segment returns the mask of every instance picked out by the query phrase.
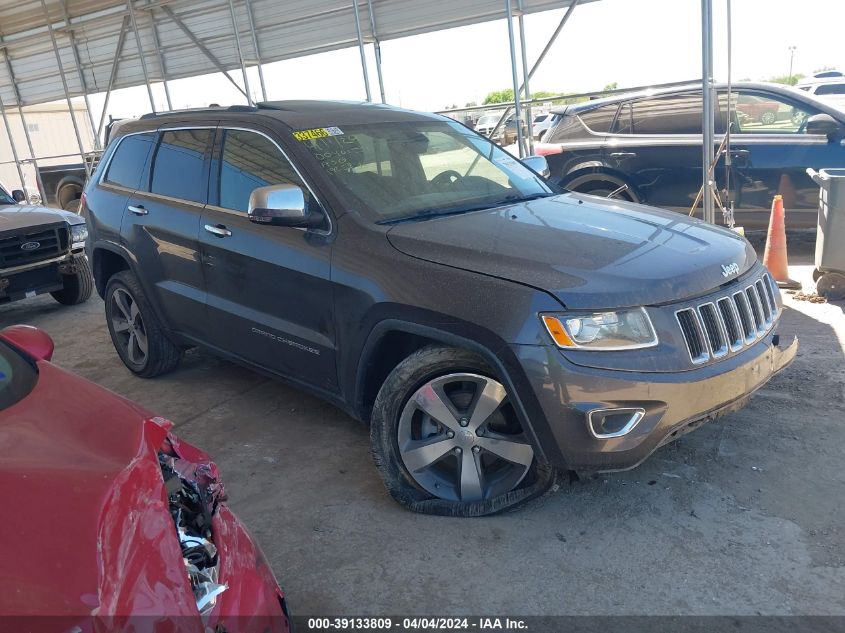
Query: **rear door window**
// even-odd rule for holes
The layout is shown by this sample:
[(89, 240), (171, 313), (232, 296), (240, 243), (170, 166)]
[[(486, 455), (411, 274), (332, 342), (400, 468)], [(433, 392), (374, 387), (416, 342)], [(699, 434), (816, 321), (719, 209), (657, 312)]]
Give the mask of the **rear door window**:
[(156, 133), (149, 133), (137, 134), (125, 137), (120, 141), (110, 162), (104, 178), (105, 182), (125, 187), (134, 190), (139, 188), (148, 157), (155, 141)]
[(288, 160), (270, 139), (258, 133), (241, 130), (226, 130), (224, 138), (220, 174), (219, 207), (247, 213), (250, 195), (256, 188), (279, 184), (293, 184), (303, 188), (308, 199), (307, 189)]
[(206, 157), (212, 139), (213, 129), (197, 129), (173, 130), (163, 132), (154, 158), (150, 192), (202, 204), (206, 202), (208, 188), (207, 183)]
[(661, 135), (666, 134), (702, 134), (702, 114), (703, 108), (701, 94), (682, 94), (642, 99), (631, 102), (633, 134)]

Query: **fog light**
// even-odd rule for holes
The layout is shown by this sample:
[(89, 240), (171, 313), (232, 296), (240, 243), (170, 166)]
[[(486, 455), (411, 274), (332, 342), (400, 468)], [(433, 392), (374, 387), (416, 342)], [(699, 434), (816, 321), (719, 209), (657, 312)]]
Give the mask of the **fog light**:
[(587, 420), (590, 433), (597, 439), (609, 439), (623, 436), (632, 431), (644, 416), (646, 412), (641, 408), (610, 408), (606, 409), (595, 409), (587, 412)]

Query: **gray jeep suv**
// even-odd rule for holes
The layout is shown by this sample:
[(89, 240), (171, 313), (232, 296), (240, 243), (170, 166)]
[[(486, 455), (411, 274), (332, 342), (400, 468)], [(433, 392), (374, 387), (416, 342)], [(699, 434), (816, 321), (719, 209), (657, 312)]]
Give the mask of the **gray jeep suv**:
[(104, 299), (108, 326), (118, 354), (132, 373), (148, 378), (175, 369), (185, 348), (197, 346), (310, 390), (370, 424), (374, 459), (393, 498), (416, 511), (478, 516), (515, 505), (549, 490), (558, 472), (615, 470), (635, 467), (659, 446), (723, 412), (734, 410), (795, 356), (796, 342), (782, 346), (776, 328), (782, 307), (777, 289), (747, 241), (734, 233), (674, 214), (630, 203), (556, 191), (540, 175), (481, 136), (447, 118), (378, 105), (329, 102), (273, 102), (251, 107), (216, 108), (148, 116), (121, 126), (87, 188), (84, 209), (93, 235), (89, 245), (97, 290)]

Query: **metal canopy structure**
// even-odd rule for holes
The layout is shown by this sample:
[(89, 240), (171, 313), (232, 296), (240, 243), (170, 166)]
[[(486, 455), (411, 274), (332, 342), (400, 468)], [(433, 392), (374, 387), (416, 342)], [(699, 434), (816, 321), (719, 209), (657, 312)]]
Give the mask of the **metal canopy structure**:
[[(365, 45), (373, 45), (381, 101), (385, 94), (381, 66), (381, 41), (500, 19), (507, 19), (516, 116), (522, 116), (521, 100), (530, 100), (529, 81), (576, 6), (596, 0), (395, 0), (19, 0), (0, 0), (0, 115), (11, 142), (13, 157), (22, 181), (21, 160), (13, 141), (7, 112), (14, 107), (24, 124), (23, 106), (64, 99), (68, 106), (80, 151), (87, 169), (81, 135), (74, 115), (72, 98), (103, 92), (107, 93), (99, 124), (86, 102), (98, 145), (110, 96), (113, 89), (145, 85), (151, 110), (157, 110), (151, 84), (163, 83), (168, 109), (172, 109), (168, 81), (221, 71), (251, 105), (258, 93), (250, 84), (248, 68), (256, 67), (261, 100), (268, 97), (261, 64), (351, 47), (359, 46), (366, 99), (372, 100)], [(705, 219), (713, 222), (712, 159), (712, 53), (712, 0), (702, 0), (702, 70), (704, 94), (703, 190)], [(529, 71), (525, 42), (523, 15), (562, 8), (569, 8), (546, 46)], [(517, 125), (520, 156), (531, 149), (529, 102), (529, 135), (523, 140), (521, 126)], [(521, 64), (517, 60), (513, 18), (517, 18)], [(28, 134), (29, 161), (37, 165)]]
[[(3, 2), (0, 8), (0, 49), (4, 49), (0, 63), (0, 98), (6, 107), (33, 104), (66, 98), (59, 75), (64, 75), (71, 97), (114, 89), (195, 76), (217, 71), (241, 71), (246, 67), (354, 46), (361, 40), (367, 44), (507, 17), (506, 4), (499, 0), (285, 0), (26, 0), (17, 3)], [(521, 7), (526, 14), (568, 6), (572, 0), (524, 0)], [(59, 71), (49, 32), (53, 31), (62, 65)], [(11, 71), (2, 60), (9, 59)]]

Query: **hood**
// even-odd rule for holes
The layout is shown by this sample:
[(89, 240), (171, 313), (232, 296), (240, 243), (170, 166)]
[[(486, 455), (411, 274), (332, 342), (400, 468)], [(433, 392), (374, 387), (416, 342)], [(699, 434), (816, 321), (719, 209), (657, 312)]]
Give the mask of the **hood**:
[(549, 292), (570, 309), (598, 309), (670, 303), (706, 293), (751, 269), (757, 257), (747, 240), (733, 232), (675, 213), (636, 204), (571, 193), (510, 206), (396, 225), (387, 234), (390, 243), (402, 253), (425, 260), (521, 283)]
[(0, 558), (0, 614), (26, 615), (45, 614), (74, 618), (100, 614), (197, 615), (169, 510), (157, 453), (168, 432), (143, 409), (85, 380), (45, 362), (38, 362), (39, 379), (32, 393), (0, 414), (0, 542), (8, 544)]
[(84, 218), (74, 213), (60, 209), (53, 209), (39, 206), (21, 205), (0, 205), (0, 232), (11, 231), (43, 225), (54, 224), (60, 221), (65, 221), (70, 225), (85, 223)]

